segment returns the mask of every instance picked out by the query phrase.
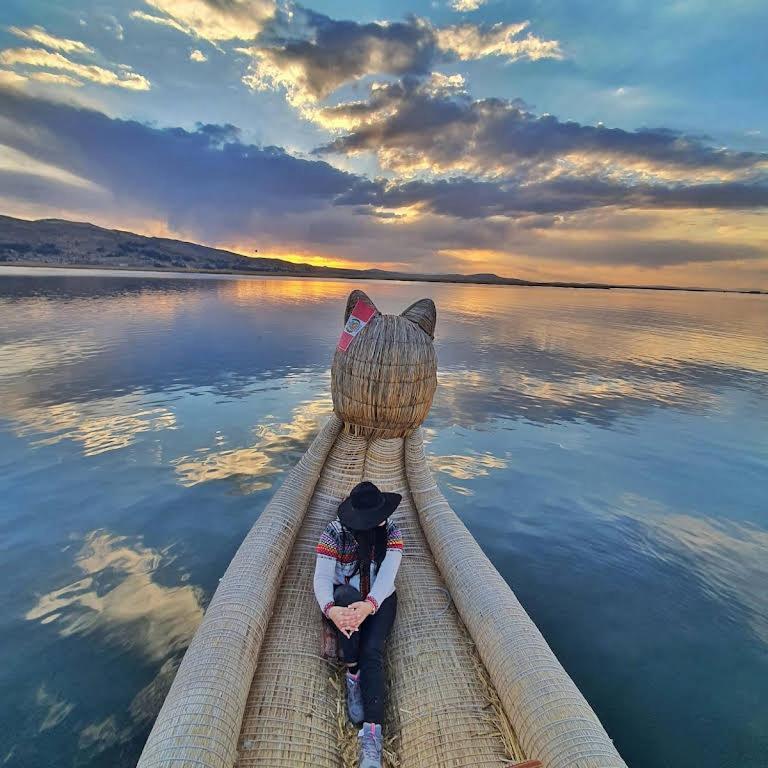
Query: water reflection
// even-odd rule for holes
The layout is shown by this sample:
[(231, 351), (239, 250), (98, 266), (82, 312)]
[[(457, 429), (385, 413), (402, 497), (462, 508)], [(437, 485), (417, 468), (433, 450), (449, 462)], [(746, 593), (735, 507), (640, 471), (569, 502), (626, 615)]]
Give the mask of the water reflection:
[(63, 700), (59, 698), (55, 694), (48, 691), (45, 684), (41, 684), (37, 690), (35, 696), (36, 704), (43, 709), (44, 715), (39, 727), (39, 732), (43, 732), (57, 726), (64, 721), (74, 708), (74, 704)]
[(293, 411), (291, 420), (271, 425), (258, 425), (253, 428), (254, 443), (246, 447), (224, 449), (218, 448), (225, 439), (219, 433), (216, 440), (217, 448), (199, 448), (194, 455), (184, 455), (172, 461), (181, 485), (188, 487), (209, 481), (231, 479), (236, 482), (237, 492), (244, 495), (272, 488), (271, 476), (281, 472), (286, 460), (300, 455), (317, 432), (320, 424), (330, 413), (333, 407), (328, 395), (298, 406)]
[(0, 414), (13, 424), (13, 429), (19, 437), (30, 437), (32, 446), (53, 445), (64, 440), (70, 440), (81, 444), (84, 456), (94, 456), (130, 446), (140, 434), (176, 428), (175, 414), (166, 407), (148, 407), (140, 394), (97, 400), (85, 403), (68, 402), (56, 404), (32, 406), (21, 398), (7, 397), (0, 409)]
[(304, 308), (308, 304), (326, 303), (335, 305), (340, 325), (346, 300), (351, 289), (348, 281), (336, 280), (318, 280), (282, 278), (277, 280), (270, 278), (264, 279), (241, 279), (217, 281), (217, 294), (224, 301), (251, 309), (257, 304), (267, 301), (271, 304), (294, 305)]
[[(714, 401), (722, 385), (758, 391), (768, 386), (768, 363), (764, 350), (765, 307), (761, 297), (637, 292), (498, 289), (489, 286), (409, 285), (381, 283), (368, 287), (384, 311), (399, 311), (412, 299), (430, 293), (439, 305), (437, 340), (441, 382), (434, 418), (448, 424), (452, 415), (466, 425), (507, 414), (546, 421), (589, 418), (601, 423), (646, 405), (676, 407)], [(88, 279), (66, 278), (67, 293), (53, 277), (41, 282), (59, 287), (51, 297), (33, 279), (17, 277), (3, 283), (8, 320), (0, 340), (0, 373), (7, 387), (14, 377), (31, 405), (106, 398), (116, 394), (190, 387), (211, 387), (233, 397), (245, 392), (256, 378), (278, 378), (293, 370), (326, 369), (340, 328), (340, 312), (351, 285), (340, 281), (260, 279), (188, 280), (155, 279), (97, 278), (97, 286), (86, 289)], [(52, 305), (58, 308), (55, 330), (50, 330)]]
[(759, 639), (768, 646), (768, 531), (750, 524), (727, 520), (717, 520), (678, 513), (653, 500), (626, 493), (622, 498), (616, 514), (636, 521), (646, 532), (648, 546), (655, 557), (673, 562), (699, 578), (705, 591), (720, 602), (729, 613), (736, 607), (745, 614), (750, 625)]
[(116, 750), (120, 755), (130, 748), (125, 745), (135, 744), (134, 749), (140, 749), (148, 731), (167, 694), (180, 663), (180, 657), (174, 657), (163, 663), (154, 679), (136, 694), (125, 712), (114, 713), (99, 721), (90, 723), (81, 728), (77, 736), (77, 750), (81, 759), (93, 762), (114, 765), (115, 761), (108, 753)]
[[(132, 766), (210, 595), (243, 536), (268, 501), (280, 474), (295, 463), (330, 410), (329, 367), (348, 293), (354, 286), (367, 290), (384, 312), (399, 312), (418, 298), (431, 295), (437, 305), (438, 392), (425, 431), (432, 465), (448, 498), (542, 626), (635, 768), (653, 768), (665, 761), (688, 768), (716, 761), (759, 768), (764, 736), (755, 735), (768, 712), (757, 691), (766, 675), (768, 526), (763, 492), (768, 463), (768, 366), (765, 298), (703, 294), (498, 288), (483, 286), (306, 280), (87, 275), (23, 276), (0, 273), (0, 561), (11, 578), (0, 582), (0, 656), (16, 661), (0, 671), (0, 761), (15, 768)], [(711, 709), (724, 723), (712, 741)]]
[(202, 617), (201, 595), (194, 585), (167, 587), (153, 580), (163, 558), (170, 559), (170, 554), (145, 547), (140, 541), (129, 542), (126, 537), (113, 535), (105, 531), (93, 531), (86, 536), (82, 547), (75, 556), (75, 565), (84, 575), (75, 581), (41, 596), (25, 616), (26, 620), (55, 625), (61, 637), (98, 632), (109, 641), (138, 650), (152, 659), (162, 660), (175, 651), (186, 647)]
[(641, 408), (668, 407), (700, 409), (717, 406), (717, 393), (682, 381), (679, 373), (667, 381), (636, 375), (632, 380), (627, 373), (616, 371), (612, 374), (584, 373), (582, 369), (569, 369), (568, 373), (539, 372), (500, 366), (492, 371), (445, 370), (438, 375), (439, 386), (432, 421), (472, 426), (501, 417), (515, 417), (537, 422), (555, 422), (585, 420), (604, 425), (622, 416), (629, 416)]
[[(490, 470), (504, 469), (508, 467), (508, 460), (488, 453), (477, 454), (429, 455), (428, 459), (432, 471), (457, 480), (466, 481), (488, 476)], [(448, 487), (464, 496), (471, 496), (474, 492), (469, 488), (463, 485), (448, 481)]]

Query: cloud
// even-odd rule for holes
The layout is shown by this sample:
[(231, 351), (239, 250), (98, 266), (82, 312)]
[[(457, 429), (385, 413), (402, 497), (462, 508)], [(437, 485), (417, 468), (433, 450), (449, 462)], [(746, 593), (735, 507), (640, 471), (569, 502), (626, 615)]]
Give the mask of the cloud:
[(449, 7), (458, 12), (465, 12), (477, 10), (487, 1), (485, 0), (452, 0)]
[(122, 41), (124, 38), (124, 29), (121, 23), (117, 19), (116, 17), (107, 14), (102, 17), (102, 28), (113, 35), (117, 40)]
[(362, 23), (339, 20), (305, 9), (297, 9), (292, 16), (280, 19), (251, 46), (237, 50), (251, 57), (251, 67), (242, 81), (254, 90), (284, 89), (292, 106), (305, 107), (326, 98), (344, 84), (375, 74), (426, 76), (436, 63), (501, 56), (511, 61), (522, 59), (561, 58), (561, 53), (557, 41), (543, 41), (533, 35), (517, 40), (517, 35), (528, 27), (528, 22), (480, 27), (468, 24), (436, 29), (427, 20), (413, 17), (401, 22), (378, 22)]
[(36, 25), (28, 28), (10, 27), (9, 31), (16, 36), (39, 44), (47, 48), (64, 53), (90, 54), (94, 53), (94, 49), (79, 41), (64, 38), (60, 38), (49, 33), (41, 26)]
[[(194, 226), (197, 232), (215, 236), (244, 230), (257, 212), (272, 215), (321, 209), (368, 180), (335, 169), (324, 161), (298, 159), (275, 147), (260, 147), (240, 142), (238, 129), (230, 125), (200, 125), (190, 132), (181, 128), (158, 128), (134, 121), (113, 119), (97, 111), (33, 98), (17, 91), (6, 90), (0, 105), (0, 143), (109, 191), (114, 205), (128, 204), (166, 217), (178, 227)], [(44, 198), (58, 193), (54, 183), (32, 188), (29, 193)], [(10, 188), (19, 183), (16, 175)]]
[(29, 79), (40, 82), (49, 84), (64, 85), (71, 87), (83, 87), (83, 82), (65, 74), (55, 73), (44, 71), (32, 72), (27, 75)]
[(130, 18), (172, 28), (185, 34), (191, 34), (191, 30), (171, 18), (152, 15), (139, 10), (135, 10), (130, 13)]
[[(101, 215), (114, 221), (151, 219), (165, 223), (168, 232), (211, 244), (258, 242), (260, 252), (320, 251), (355, 263), (425, 271), (485, 271), (492, 262), (500, 274), (516, 274), (509, 265), (524, 264), (523, 277), (556, 279), (559, 264), (605, 265), (754, 264), (755, 276), (764, 268), (765, 243), (757, 231), (758, 213), (727, 238), (718, 235), (721, 225), (702, 211), (757, 211), (768, 207), (768, 185), (755, 182), (696, 184), (644, 184), (589, 178), (551, 178), (521, 181), (514, 177), (483, 179), (460, 176), (387, 181), (344, 172), (324, 162), (293, 157), (282, 149), (245, 144), (233, 125), (198, 125), (195, 129), (165, 128), (110, 117), (97, 111), (35, 98), (18, 90), (6, 89), (0, 102), (0, 141), (14, 152), (0, 171), (0, 199), (86, 212), (88, 218)], [(622, 236), (595, 217), (598, 210), (611, 211), (617, 218), (623, 209), (632, 212), (654, 210), (685, 222), (679, 229), (649, 219), (622, 228)], [(24, 175), (19, 158), (29, 158), (38, 163), (40, 176)], [(432, 88), (443, 87), (441, 78), (434, 78)], [(611, 272), (596, 271), (602, 280)], [(548, 261), (556, 266), (536, 267)]]
[(543, 40), (530, 33), (524, 39), (519, 39), (518, 35), (529, 26), (529, 21), (518, 23), (508, 24), (498, 23), (489, 27), (479, 27), (471, 24), (467, 24), (435, 29), (435, 37), (439, 48), (446, 53), (453, 54), (462, 61), (474, 60), (490, 56), (497, 56), (505, 58), (511, 62), (523, 59), (537, 60), (546, 58), (561, 59), (563, 55), (558, 40)]
[(22, 86), (28, 82), (28, 77), (20, 74), (12, 70), (4, 69), (0, 69), (0, 87), (6, 86), (15, 87)]
[(200, 63), (205, 62), (208, 60), (206, 55), (201, 51), (199, 49), (195, 49), (190, 53), (189, 57), (191, 61)]
[(276, 5), (275, 0), (144, 0), (148, 5), (163, 14), (164, 17), (151, 16), (138, 11), (132, 12), (131, 17), (139, 19), (171, 26), (190, 35), (214, 42), (238, 39), (247, 40), (255, 38), (261, 31), (265, 23), (275, 15)]
[(439, 180), (424, 180), (357, 187), (341, 199), (346, 202), (397, 209), (417, 205), (436, 214), (464, 219), (492, 217), (518, 217), (533, 214), (555, 214), (609, 206), (619, 206), (635, 208), (708, 208), (741, 209), (768, 207), (768, 184), (748, 184), (732, 183), (666, 187), (659, 185), (635, 185), (612, 183), (590, 178), (555, 179), (538, 183), (521, 184), (514, 181), (483, 181), (461, 177)]
[(430, 26), (416, 19), (405, 22), (376, 22), (361, 24), (351, 21), (338, 21), (323, 15), (304, 10), (297, 24), (307, 37), (275, 37), (270, 46), (258, 45), (239, 51), (252, 56), (252, 66), (243, 81), (254, 90), (285, 89), (289, 102), (296, 106), (312, 103), (326, 97), (346, 82), (353, 81), (373, 73), (399, 75), (409, 73), (426, 74), (436, 55), (435, 41)]
[(318, 151), (350, 154), (374, 152), (382, 166), (411, 176), (422, 169), (435, 173), (463, 172), (492, 178), (516, 176), (518, 182), (543, 180), (564, 176), (595, 176), (606, 181), (634, 182), (700, 180), (703, 173), (711, 171), (708, 181), (746, 179), (762, 174), (768, 166), (768, 155), (752, 152), (737, 152), (713, 147), (704, 140), (664, 129), (644, 129), (633, 131), (561, 121), (553, 115), (534, 115), (522, 101), (493, 98), (474, 100), (456, 83), (406, 78), (399, 82), (372, 87), (368, 100), (337, 105), (320, 111), (320, 118), (351, 126), (350, 130)]
[(120, 71), (112, 71), (100, 66), (83, 64), (73, 61), (59, 53), (55, 53), (33, 48), (17, 48), (0, 51), (0, 63), (8, 66), (21, 65), (32, 67), (37, 67), (67, 72), (81, 79), (102, 85), (119, 87), (124, 89), (141, 91), (150, 89), (150, 82), (143, 76), (121, 65)]

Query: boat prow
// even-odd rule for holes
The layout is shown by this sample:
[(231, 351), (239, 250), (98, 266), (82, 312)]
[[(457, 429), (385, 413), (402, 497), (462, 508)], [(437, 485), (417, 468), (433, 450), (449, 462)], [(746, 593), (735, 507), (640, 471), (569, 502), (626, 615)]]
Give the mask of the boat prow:
[[(235, 554), (186, 653), (140, 758), (139, 768), (250, 768), (254, 766), (332, 768), (350, 764), (339, 673), (320, 653), (321, 617), (312, 589), (316, 544), (320, 533), (354, 485), (364, 478), (404, 497), (395, 514), (407, 544), (397, 580), (398, 614), (387, 648), (388, 693), (385, 748), (391, 764), (400, 768), (499, 767), (538, 761), (546, 768), (627, 768), (598, 719), (511, 590), (442, 495), (429, 468), (420, 425), (429, 410), (435, 386), (436, 364), (432, 342), (436, 314), (431, 300), (421, 300), (397, 316), (376, 312), (333, 359), (332, 384), (335, 411), (278, 489)], [(345, 323), (361, 302), (376, 310), (367, 295), (353, 290), (348, 302)]]

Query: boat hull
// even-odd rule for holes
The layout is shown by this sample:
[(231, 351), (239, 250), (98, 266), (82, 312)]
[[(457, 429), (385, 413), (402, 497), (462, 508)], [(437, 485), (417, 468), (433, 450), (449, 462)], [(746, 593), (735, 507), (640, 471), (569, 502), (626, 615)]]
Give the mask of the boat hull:
[(442, 496), (429, 469), (420, 428), (405, 437), (366, 437), (348, 432), (333, 414), (261, 515), (231, 563), (188, 650), (139, 762), (140, 768), (232, 768), (307, 766), (329, 768), (350, 764), (349, 729), (344, 727), (343, 688), (338, 670), (320, 655), (320, 613), (312, 592), (315, 543), (340, 502), (362, 478), (404, 496), (395, 516), (405, 535), (404, 559), (397, 577), (398, 615), (387, 645), (388, 692), (386, 746), (400, 768), (478, 767), (511, 765), (526, 758), (541, 760), (547, 768), (626, 768), (599, 721), (512, 592)]

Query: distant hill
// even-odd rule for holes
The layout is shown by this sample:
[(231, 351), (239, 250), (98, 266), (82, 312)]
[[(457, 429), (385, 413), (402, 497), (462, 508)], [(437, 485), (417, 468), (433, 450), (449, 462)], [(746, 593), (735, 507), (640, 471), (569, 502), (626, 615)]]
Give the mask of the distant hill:
[(433, 280), (451, 282), (475, 282), (527, 284), (524, 280), (506, 280), (496, 275), (424, 275), (375, 269), (342, 269), (294, 263), (280, 259), (265, 259), (164, 237), (148, 237), (116, 229), (106, 229), (90, 224), (59, 219), (39, 219), (35, 222), (0, 215), (0, 264), (19, 264), (35, 266), (72, 267), (104, 267), (112, 269), (135, 269), (166, 270), (174, 272), (213, 272), (331, 277), (359, 277), (385, 279)]
[[(498, 276), (492, 273), (470, 274), (436, 274), (323, 267), (271, 258), (248, 257), (225, 250), (167, 238), (149, 237), (125, 231), (106, 229), (91, 224), (56, 219), (26, 220), (0, 215), (0, 265), (71, 267), (93, 267), (97, 268), (246, 274), (255, 275), (280, 275), (345, 278), (350, 279), (389, 279), (414, 281), (591, 288), (630, 287), (646, 288), (643, 286), (612, 286), (596, 283), (536, 282)], [(656, 285), (658, 290), (672, 290), (677, 288)], [(680, 290), (703, 290), (684, 288)]]
[(365, 270), (325, 267), (270, 258), (248, 257), (225, 250), (167, 238), (149, 237), (125, 231), (106, 229), (91, 224), (56, 219), (26, 220), (0, 215), (0, 264), (37, 266), (78, 267), (231, 273), (411, 280), (529, 285), (527, 281), (500, 277), (493, 274), (464, 275), (460, 274), (423, 274), (371, 269)]
[(204, 272), (377, 278), (382, 279), (408, 279), (469, 282), (507, 282), (515, 284), (528, 284), (524, 281), (501, 278), (493, 274), (473, 275), (450, 274), (442, 275), (427, 275), (387, 271), (378, 269), (362, 270), (324, 267), (272, 258), (248, 257), (228, 251), (174, 239), (144, 236), (125, 231), (106, 229), (91, 224), (54, 219), (30, 221), (0, 215), (0, 264), (8, 264)]
[(125, 231), (105, 229), (91, 224), (52, 219), (29, 221), (0, 215), (0, 263), (17, 263), (60, 266), (90, 266), (95, 267), (170, 270), (260, 272), (311, 272), (317, 269), (309, 265), (298, 265), (278, 259), (253, 259), (224, 250), (166, 238), (148, 237)]

